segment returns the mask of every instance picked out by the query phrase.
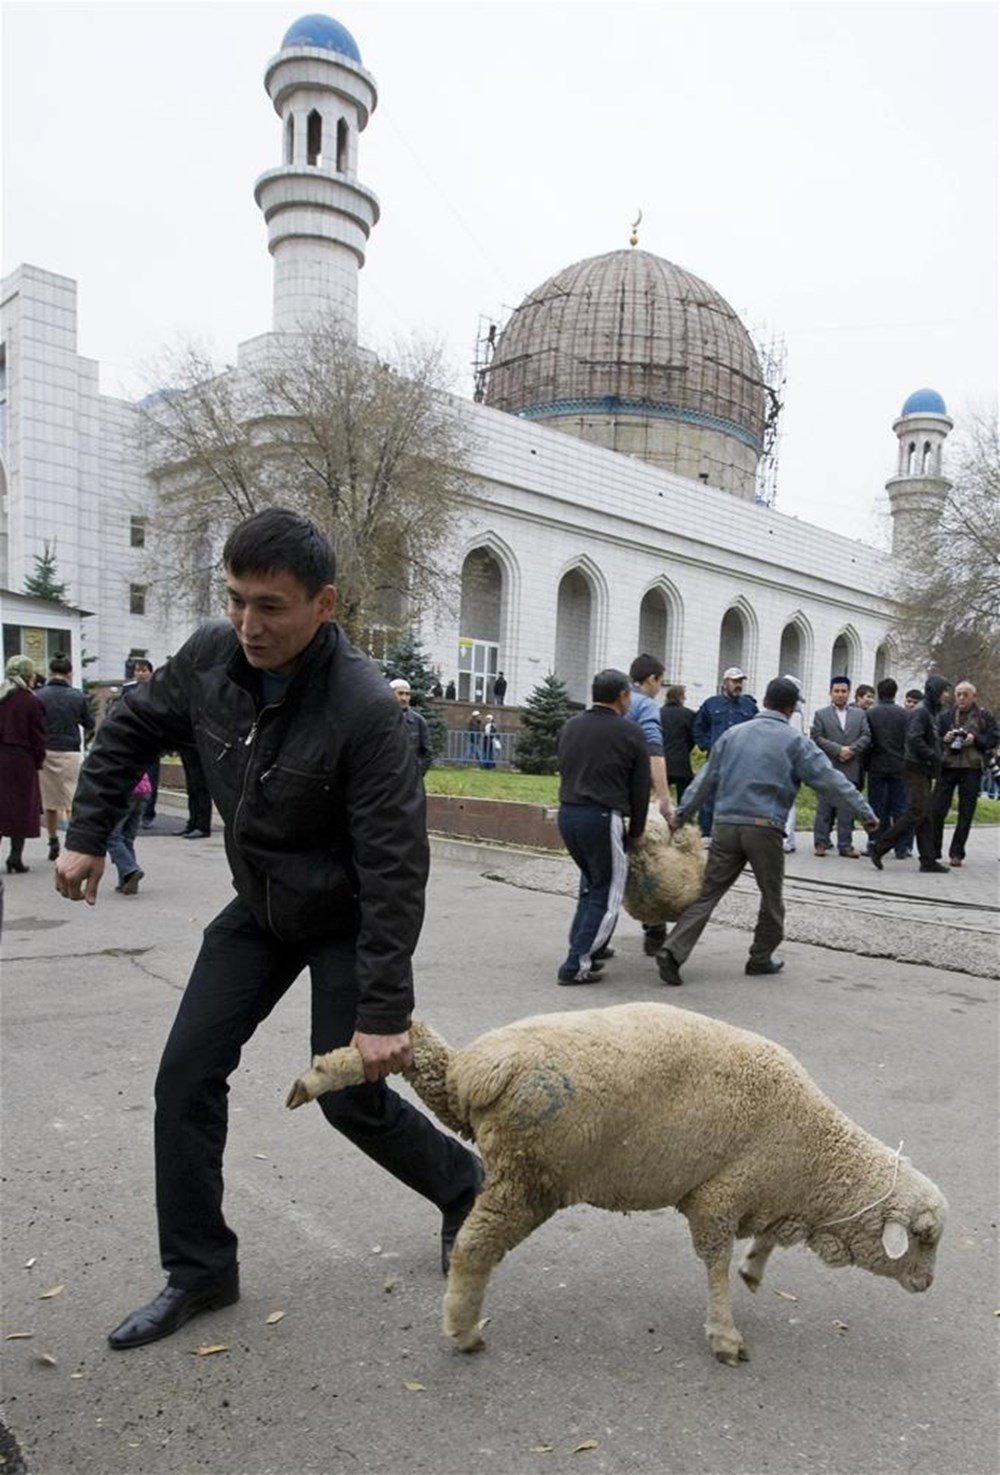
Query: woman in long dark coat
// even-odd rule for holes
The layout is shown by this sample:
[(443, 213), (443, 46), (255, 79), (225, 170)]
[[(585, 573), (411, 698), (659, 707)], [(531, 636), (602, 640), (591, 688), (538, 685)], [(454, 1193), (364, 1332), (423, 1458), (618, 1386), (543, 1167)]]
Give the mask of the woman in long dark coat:
[(0, 687), (0, 836), (10, 837), (10, 848), (5, 867), (8, 873), (25, 872), (29, 869), (22, 861), (24, 840), (40, 835), (41, 797), (38, 772), (45, 760), (46, 725), (43, 705), (29, 688), (35, 674), (34, 662), (24, 656), (13, 656), (6, 664), (4, 681)]

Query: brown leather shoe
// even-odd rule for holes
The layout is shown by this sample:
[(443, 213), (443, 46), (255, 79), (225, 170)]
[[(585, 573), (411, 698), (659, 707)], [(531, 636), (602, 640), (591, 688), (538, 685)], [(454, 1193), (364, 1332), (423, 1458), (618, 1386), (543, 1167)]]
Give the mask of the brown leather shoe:
[(958, 857), (949, 857), (949, 865), (953, 868), (961, 867), (963, 864), (962, 858)]
[(860, 854), (854, 846), (850, 846), (839, 850), (839, 855), (845, 858), (860, 858)]
[(823, 858), (827, 852), (828, 846), (821, 844), (814, 844), (814, 855), (818, 858)]

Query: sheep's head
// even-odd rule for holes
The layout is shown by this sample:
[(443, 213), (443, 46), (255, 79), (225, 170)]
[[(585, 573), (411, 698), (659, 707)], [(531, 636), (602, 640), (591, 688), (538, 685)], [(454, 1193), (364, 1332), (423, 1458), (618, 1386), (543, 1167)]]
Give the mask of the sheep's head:
[(899, 1180), (892, 1194), (884, 1201), (856, 1218), (831, 1222), (812, 1231), (808, 1237), (809, 1247), (831, 1266), (857, 1265), (875, 1274), (895, 1279), (908, 1291), (921, 1292), (929, 1289), (933, 1281), (937, 1247), (944, 1229), (947, 1207), (945, 1198), (931, 1181), (913, 1169), (906, 1159), (902, 1159)]

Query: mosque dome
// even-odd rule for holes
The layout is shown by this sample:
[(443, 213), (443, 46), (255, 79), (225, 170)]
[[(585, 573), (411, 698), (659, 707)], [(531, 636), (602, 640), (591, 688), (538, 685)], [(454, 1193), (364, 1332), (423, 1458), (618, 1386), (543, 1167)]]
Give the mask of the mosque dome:
[(928, 388), (921, 388), (909, 395), (902, 407), (901, 415), (920, 414), (927, 414), (947, 415), (945, 403), (941, 395), (932, 389)]
[(313, 47), (338, 53), (361, 65), (361, 57), (359, 48), (348, 30), (336, 20), (320, 14), (310, 14), (300, 18), (287, 30), (282, 42), (281, 50), (299, 47)]
[(751, 495), (762, 444), (765, 409), (761, 367), (753, 343), (735, 311), (715, 289), (691, 273), (651, 253), (633, 247), (585, 259), (558, 272), (525, 298), (499, 335), (490, 367), (485, 399), (494, 408), (539, 421), (713, 485)]

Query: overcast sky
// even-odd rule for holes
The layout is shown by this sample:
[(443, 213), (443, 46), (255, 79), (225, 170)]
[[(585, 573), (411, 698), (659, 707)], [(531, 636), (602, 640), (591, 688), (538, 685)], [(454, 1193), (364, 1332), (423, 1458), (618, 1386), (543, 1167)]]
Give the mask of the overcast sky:
[[(629, 224), (642, 207), (641, 245), (708, 280), (754, 329), (759, 323), (786, 340), (788, 382), (778, 486), (779, 509), (859, 538), (876, 532), (876, 502), (895, 461), (891, 423), (908, 392), (925, 384), (940, 390), (954, 415), (995, 400), (997, 367), (997, 18), (993, 3), (599, 3), (481, 0), (403, 4), (377, 0), (328, 10), (351, 30), (379, 89), (379, 104), (360, 142), (359, 176), (383, 205), (361, 280), (361, 339), (374, 347), (410, 331), (443, 338), (460, 393), (471, 392), (470, 362), (480, 317), (503, 316), (549, 275), (578, 259), (626, 246)], [(6, 3), (3, 16), (4, 271), (24, 260), (78, 279), (81, 352), (100, 361), (103, 390), (144, 393), (143, 369), (164, 344), (195, 336), (232, 361), (237, 343), (271, 327), (271, 264), (252, 190), (257, 175), (281, 161), (280, 124), (262, 87), (263, 68), (306, 5), (266, 3)]]

